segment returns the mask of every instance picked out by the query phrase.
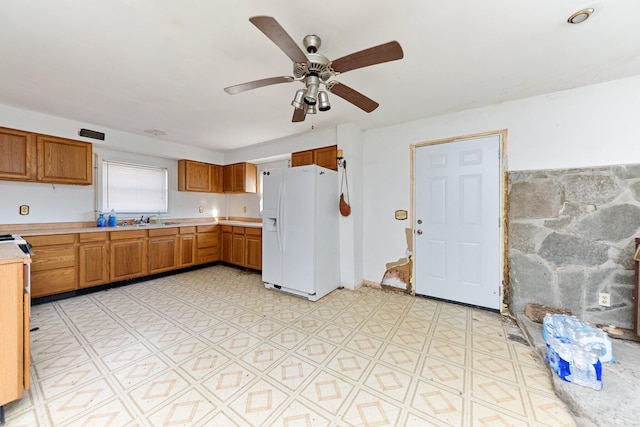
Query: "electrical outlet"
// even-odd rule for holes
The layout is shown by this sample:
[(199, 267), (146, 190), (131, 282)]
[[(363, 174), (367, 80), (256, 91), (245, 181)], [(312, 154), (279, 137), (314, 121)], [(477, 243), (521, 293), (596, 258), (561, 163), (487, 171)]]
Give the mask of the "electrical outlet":
[(20, 215), (28, 215), (29, 213), (29, 206), (27, 205), (21, 205), (20, 208)]
[(204, 212), (204, 208), (203, 206), (199, 206), (198, 211), (200, 212), (198, 213), (202, 213)]
[(243, 213), (246, 213), (247, 211), (247, 207), (245, 206), (243, 206)]
[(608, 293), (599, 293), (599, 295), (598, 304), (601, 306), (610, 307), (611, 303), (610, 294)]

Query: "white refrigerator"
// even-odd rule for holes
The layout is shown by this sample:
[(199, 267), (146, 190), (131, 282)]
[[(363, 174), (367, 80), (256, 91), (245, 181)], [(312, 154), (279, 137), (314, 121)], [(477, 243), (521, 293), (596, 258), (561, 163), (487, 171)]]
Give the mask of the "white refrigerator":
[(266, 288), (282, 291), (316, 301), (341, 285), (339, 262), (339, 201), (337, 172), (315, 165), (267, 170), (263, 171), (263, 216), (262, 279)]

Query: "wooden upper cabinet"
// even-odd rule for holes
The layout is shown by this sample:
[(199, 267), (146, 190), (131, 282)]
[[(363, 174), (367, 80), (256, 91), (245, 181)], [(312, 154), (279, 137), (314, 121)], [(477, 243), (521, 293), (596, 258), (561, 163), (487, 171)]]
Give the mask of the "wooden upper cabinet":
[(257, 165), (243, 162), (224, 166), (223, 171), (223, 188), (224, 192), (235, 193), (256, 193), (257, 189)]
[(233, 175), (233, 165), (227, 165), (223, 167), (223, 192), (227, 193), (228, 192), (233, 192), (233, 186), (234, 182)]
[(88, 185), (92, 184), (92, 145), (88, 143), (61, 138), (43, 135), (37, 135), (37, 180), (41, 182), (72, 184)]
[(211, 188), (211, 192), (216, 193), (223, 193), (223, 167), (219, 165), (214, 165), (210, 165), (211, 173), (211, 182), (210, 186)]
[(35, 180), (37, 164), (36, 161), (36, 145), (35, 134), (18, 130), (4, 128), (0, 128), (0, 179), (28, 181)]
[(209, 164), (205, 163), (188, 160), (178, 160), (178, 190), (181, 191), (206, 192), (211, 192), (211, 169)]
[(178, 160), (178, 190), (183, 191), (223, 193), (223, 170), (222, 166), (218, 165), (188, 160)]
[(294, 167), (308, 165), (313, 164), (313, 150), (304, 151), (292, 153), (291, 160), (291, 166)]
[(327, 169), (337, 170), (337, 158), (336, 160), (337, 152), (337, 146), (331, 146), (327, 147), (321, 148), (314, 150), (314, 163), (322, 167), (329, 168)]
[(337, 162), (336, 158), (337, 154), (337, 145), (325, 147), (292, 153), (291, 160), (291, 166), (293, 167), (313, 164), (333, 170), (337, 170)]

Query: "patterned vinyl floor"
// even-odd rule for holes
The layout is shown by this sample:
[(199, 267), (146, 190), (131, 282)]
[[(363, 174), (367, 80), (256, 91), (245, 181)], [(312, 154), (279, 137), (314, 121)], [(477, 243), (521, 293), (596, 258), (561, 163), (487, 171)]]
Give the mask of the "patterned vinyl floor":
[(563, 403), (554, 394), (546, 368), (534, 357), (514, 324), (496, 313), (364, 287), (356, 291), (336, 290), (315, 303), (262, 287), (260, 275), (223, 266), (216, 266), (32, 307), (32, 319), (32, 348), (31, 389), (22, 400), (6, 405), (7, 426), (271, 426), (569, 426), (576, 425)]

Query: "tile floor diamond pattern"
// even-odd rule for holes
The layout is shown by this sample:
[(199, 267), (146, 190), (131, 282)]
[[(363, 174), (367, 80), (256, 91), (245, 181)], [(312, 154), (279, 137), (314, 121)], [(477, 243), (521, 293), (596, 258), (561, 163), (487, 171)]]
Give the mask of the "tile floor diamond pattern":
[(496, 313), (364, 287), (356, 291), (336, 290), (315, 303), (264, 288), (260, 275), (223, 266), (213, 266), (59, 301), (33, 305), (31, 323), (40, 329), (32, 333), (32, 385), (23, 399), (6, 405), (7, 426), (223, 426), (457, 426), (576, 426), (564, 404), (555, 396), (546, 370), (526, 345), (507, 339), (513, 328), (509, 320)]

